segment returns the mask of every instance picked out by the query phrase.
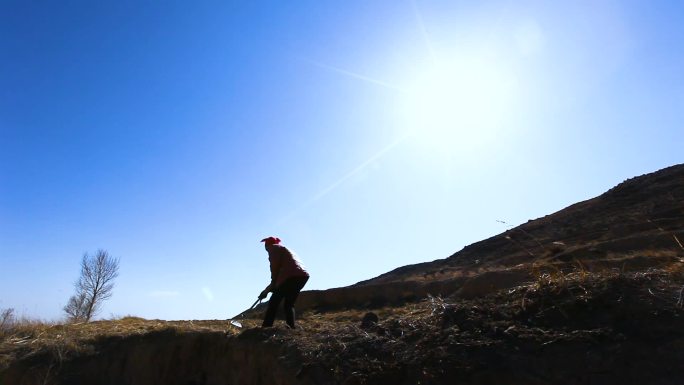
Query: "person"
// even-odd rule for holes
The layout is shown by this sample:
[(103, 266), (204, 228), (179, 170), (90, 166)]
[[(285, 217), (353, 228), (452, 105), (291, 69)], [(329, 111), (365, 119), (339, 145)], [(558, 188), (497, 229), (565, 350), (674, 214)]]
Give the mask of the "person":
[(291, 328), (295, 329), (295, 313), (294, 304), (300, 292), (310, 277), (308, 273), (295, 253), (290, 250), (286, 247), (280, 244), (281, 240), (276, 237), (270, 237), (260, 240), (263, 242), (269, 257), (271, 276), (271, 283), (259, 294), (259, 299), (265, 299), (269, 292), (273, 293), (270, 298), (263, 322), (262, 327), (269, 327), (273, 326), (279, 304), (284, 300), (284, 308), (287, 326)]

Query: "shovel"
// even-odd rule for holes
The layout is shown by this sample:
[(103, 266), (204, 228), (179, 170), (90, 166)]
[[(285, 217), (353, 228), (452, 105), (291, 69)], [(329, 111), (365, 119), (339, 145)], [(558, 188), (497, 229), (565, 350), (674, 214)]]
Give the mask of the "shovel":
[(244, 311), (234, 318), (230, 320), (230, 324), (236, 327), (241, 328), (242, 324), (234, 319), (242, 318), (243, 314), (251, 310), (261, 303), (262, 299), (257, 299), (250, 308)]

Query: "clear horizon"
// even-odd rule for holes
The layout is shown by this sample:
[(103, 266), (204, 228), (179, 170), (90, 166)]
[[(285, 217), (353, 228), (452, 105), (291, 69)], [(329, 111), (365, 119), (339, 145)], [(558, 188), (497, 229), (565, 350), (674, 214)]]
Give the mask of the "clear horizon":
[(82, 255), (102, 248), (120, 259), (120, 275), (98, 318), (132, 315), (152, 319), (226, 319), (249, 307), (269, 281), (268, 259), (259, 239), (277, 235), (300, 256), (312, 276), (304, 290), (336, 288), (371, 278), (401, 266), (444, 258), (471, 244), (507, 230), (501, 221), (517, 225), (598, 195), (626, 179), (684, 162), (684, 119), (684, 4), (625, 1), (585, 2), (467, 2), (407, 0), (400, 2), (297, 3), (207, 2), (188, 4), (117, 2), (2, 2), (0, 13), (0, 308), (15, 308), (17, 315), (58, 321), (73, 289)]

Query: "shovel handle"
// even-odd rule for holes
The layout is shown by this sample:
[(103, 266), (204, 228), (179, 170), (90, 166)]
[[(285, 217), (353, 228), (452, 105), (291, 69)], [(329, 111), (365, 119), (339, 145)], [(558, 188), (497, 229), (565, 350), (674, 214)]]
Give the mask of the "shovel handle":
[(241, 318), (244, 314), (245, 313), (254, 308), (259, 304), (260, 304), (262, 300), (261, 299), (257, 299), (250, 308), (244, 311), (234, 318)]
[(262, 299), (257, 299), (250, 308), (249, 310), (253, 309), (255, 307), (259, 304), (261, 303)]

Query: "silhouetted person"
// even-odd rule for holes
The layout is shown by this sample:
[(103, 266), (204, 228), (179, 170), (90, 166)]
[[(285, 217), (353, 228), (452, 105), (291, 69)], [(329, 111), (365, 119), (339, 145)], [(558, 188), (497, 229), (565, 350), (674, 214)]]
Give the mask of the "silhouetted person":
[(262, 240), (265, 244), (265, 248), (268, 253), (269, 257), (271, 276), (271, 283), (259, 294), (259, 299), (264, 299), (270, 291), (273, 293), (269, 301), (262, 327), (268, 327), (273, 326), (279, 304), (284, 298), (284, 307), (287, 325), (291, 328), (295, 328), (295, 313), (294, 304), (300, 292), (305, 285), (309, 278), (309, 275), (295, 254), (283, 245), (280, 245), (280, 239), (275, 237), (269, 237)]

